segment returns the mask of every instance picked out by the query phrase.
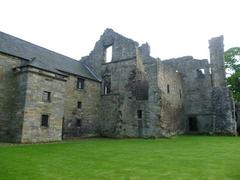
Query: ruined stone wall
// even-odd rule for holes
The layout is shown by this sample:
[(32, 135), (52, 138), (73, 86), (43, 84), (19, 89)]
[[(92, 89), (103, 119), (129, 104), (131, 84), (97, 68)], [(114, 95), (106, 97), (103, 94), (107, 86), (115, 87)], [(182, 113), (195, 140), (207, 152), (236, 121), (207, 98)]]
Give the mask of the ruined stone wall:
[(190, 132), (189, 121), (190, 118), (197, 118), (197, 133), (208, 133), (213, 131), (212, 108), (211, 95), (212, 89), (211, 80), (211, 76), (209, 70), (209, 65), (207, 60), (196, 60), (189, 56), (185, 57), (163, 61), (163, 63), (171, 66), (176, 69), (183, 78), (183, 90), (182, 92), (185, 115), (184, 117), (185, 121), (185, 128), (186, 132)]
[(138, 46), (137, 42), (136, 42), (121, 35), (115, 32), (111, 29), (106, 29), (99, 41), (97, 41), (93, 50), (88, 57), (86, 57), (83, 59), (86, 64), (93, 70), (94, 70), (97, 75), (101, 77), (101, 67), (103, 63), (106, 63), (106, 49), (111, 46), (112, 46), (112, 61), (117, 61), (125, 59), (130, 59), (136, 56), (136, 47)]
[(142, 61), (144, 69), (144, 71), (146, 74), (149, 89), (148, 90), (148, 99), (146, 103), (145, 101), (145, 108), (144, 106), (145, 116), (144, 137), (159, 137), (163, 136), (161, 129), (161, 125), (160, 120), (161, 120), (160, 103), (161, 98), (160, 93), (157, 82), (157, 74), (158, 70), (157, 65), (157, 60), (151, 57), (150, 56), (150, 51), (147, 46), (146, 49), (140, 48), (141, 55), (140, 57)]
[(110, 94), (105, 95), (102, 87), (101, 111), (102, 109), (101, 128), (101, 133), (103, 136), (118, 137), (138, 137), (139, 135), (137, 116), (137, 110), (142, 103), (137, 103), (136, 98), (136, 91), (134, 91), (134, 88), (136, 80), (136, 58), (128, 61), (120, 61), (116, 63), (109, 63), (102, 66), (104, 73), (108, 73), (111, 77), (111, 90)]
[(18, 58), (3, 54), (0, 53), (0, 140), (3, 141), (9, 141), (16, 142), (20, 141), (21, 133), (22, 115), (22, 111), (24, 102), (24, 98), (22, 99), (23, 96), (20, 94), (22, 91), (19, 92), (19, 80), (25, 81), (24, 80), (24, 78), (16, 75), (13, 70), (14, 67), (21, 65), (24, 61)]
[[(27, 74), (27, 86), (25, 104), (24, 114), (24, 118), (22, 130), (22, 137), (21, 142), (42, 142), (57, 141), (62, 139), (62, 122), (64, 114), (65, 85), (65, 81), (64, 78), (58, 75), (40, 70), (31, 67), (23, 68), (21, 73)], [(41, 124), (42, 119), (42, 115), (49, 115), (48, 126), (46, 127)], [(45, 91), (51, 92), (50, 100), (51, 101), (47, 102), (43, 100), (43, 92)]]
[(159, 108), (161, 113), (160, 124), (161, 130), (163, 134), (168, 135), (183, 133), (184, 129), (184, 125), (183, 116), (184, 112), (183, 105), (183, 96), (182, 79), (179, 73), (172, 67), (163, 63), (162, 61), (158, 61), (158, 81), (157, 81), (160, 92), (160, 96), (161, 98), (159, 104)]
[[(70, 75), (67, 79), (67, 81), (65, 85), (66, 87), (64, 109), (64, 125), (63, 129), (64, 133), (64, 137), (68, 137), (89, 136), (94, 136), (98, 134), (98, 127), (100, 119), (99, 113), (100, 103), (100, 84), (101, 83), (86, 79), (84, 81), (84, 89), (77, 89), (77, 79), (78, 77)], [(81, 108), (78, 108), (78, 102), (81, 102)], [(81, 123), (77, 125), (77, 120)]]
[(212, 98), (213, 108), (214, 118), (213, 118), (215, 126), (214, 127), (214, 132), (218, 134), (230, 134), (235, 135), (237, 132), (237, 127), (235, 119), (234, 104), (233, 98), (229, 90), (226, 85), (225, 73), (224, 62), (224, 53), (223, 36), (219, 36), (221, 37), (216, 37), (209, 40), (210, 60), (211, 64), (212, 78), (213, 91), (212, 92)]
[(225, 87), (226, 85), (226, 76), (224, 64), (224, 49), (223, 40), (223, 36), (219, 36), (221, 37), (216, 37), (209, 40), (210, 59), (212, 76), (213, 87)]

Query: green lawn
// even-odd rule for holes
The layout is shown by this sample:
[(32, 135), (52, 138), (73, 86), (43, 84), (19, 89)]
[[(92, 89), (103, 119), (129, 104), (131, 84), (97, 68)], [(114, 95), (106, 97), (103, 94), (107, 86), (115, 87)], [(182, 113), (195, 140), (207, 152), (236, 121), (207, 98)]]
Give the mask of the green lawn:
[(91, 179), (130, 179), (134, 180), (139, 179), (147, 179), (151, 180), (158, 179), (187, 179), (191, 180), (196, 179), (240, 179), (240, 137), (219, 137), (197, 136), (180, 136), (167, 139), (148, 140), (140, 139), (127, 139), (123, 140), (105, 139), (71, 140), (58, 143), (46, 144), (18, 145), (4, 144), (0, 144), (0, 179), (78, 179), (82, 179), (86, 180)]

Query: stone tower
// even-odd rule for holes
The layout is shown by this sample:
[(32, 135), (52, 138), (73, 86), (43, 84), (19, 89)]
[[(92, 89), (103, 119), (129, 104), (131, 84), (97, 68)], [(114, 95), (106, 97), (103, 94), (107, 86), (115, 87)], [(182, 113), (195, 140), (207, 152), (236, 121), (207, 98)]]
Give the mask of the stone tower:
[(213, 116), (213, 132), (217, 134), (230, 134), (235, 135), (236, 133), (236, 122), (234, 116), (234, 102), (229, 90), (226, 84), (226, 78), (224, 64), (224, 53), (223, 36), (218, 36), (220, 37), (216, 37), (209, 40), (210, 60), (211, 66), (212, 80), (212, 84), (213, 88), (212, 93)]
[(223, 40), (223, 36), (218, 36), (220, 37), (216, 37), (209, 40), (210, 57), (211, 65), (212, 79), (213, 87), (224, 87), (226, 86), (225, 77), (224, 59), (224, 49)]

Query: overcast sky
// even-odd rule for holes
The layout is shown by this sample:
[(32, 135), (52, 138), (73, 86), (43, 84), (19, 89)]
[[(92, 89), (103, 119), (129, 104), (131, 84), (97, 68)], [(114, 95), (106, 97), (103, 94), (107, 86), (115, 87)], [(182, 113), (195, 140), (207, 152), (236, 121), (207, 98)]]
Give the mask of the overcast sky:
[(192, 55), (196, 58), (202, 59), (209, 58), (208, 52), (208, 40), (215, 36), (224, 35), (225, 41), (225, 50), (234, 46), (240, 46), (240, 0), (0, 0), (1, 9), (0, 14), (0, 31), (10, 34), (44, 47), (79, 60), (83, 56), (88, 55), (93, 48), (95, 43), (106, 28), (111, 28), (119, 33), (140, 43), (148, 42), (151, 47), (151, 56), (163, 59), (188, 55)]

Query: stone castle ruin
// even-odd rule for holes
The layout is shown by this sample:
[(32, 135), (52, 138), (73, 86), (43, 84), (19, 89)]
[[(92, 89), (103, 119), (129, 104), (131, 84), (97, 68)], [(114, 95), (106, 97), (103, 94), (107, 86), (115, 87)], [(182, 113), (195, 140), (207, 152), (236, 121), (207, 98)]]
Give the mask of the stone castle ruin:
[(111, 29), (107, 29), (96, 43), (94, 48), (89, 55), (78, 61), (30, 43), (7, 34), (0, 32), (0, 141), (18, 142), (39, 142), (58, 141), (64, 138), (98, 136), (122, 138), (129, 137), (140, 137), (144, 138), (163, 137), (186, 133), (237, 135), (234, 102), (225, 82), (223, 36), (213, 38), (209, 41), (210, 63), (206, 60), (197, 60), (190, 56), (166, 60), (151, 57), (148, 43), (142, 45), (115, 32)]

